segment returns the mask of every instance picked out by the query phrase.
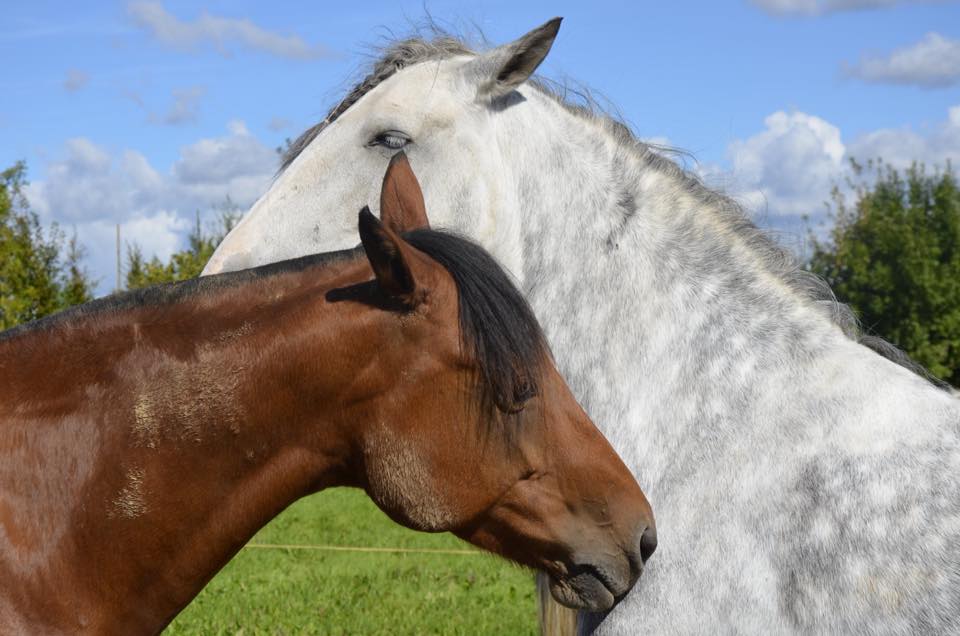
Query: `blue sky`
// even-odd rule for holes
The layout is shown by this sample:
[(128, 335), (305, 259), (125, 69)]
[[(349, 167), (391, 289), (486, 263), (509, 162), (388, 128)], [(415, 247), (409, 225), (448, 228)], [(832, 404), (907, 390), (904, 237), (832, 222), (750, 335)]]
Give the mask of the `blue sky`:
[(468, 32), (477, 24), (491, 43), (507, 42), (556, 14), (565, 18), (559, 37), (541, 72), (551, 78), (576, 80), (606, 96), (640, 135), (691, 151), (704, 178), (741, 199), (763, 224), (796, 232), (800, 214), (822, 215), (831, 184), (842, 177), (846, 158), (879, 154), (895, 164), (960, 162), (960, 3), (953, 1), (855, 0), (734, 0), (654, 2), (366, 2), (362, 3), (248, 2), (180, 2), (160, 1), (77, 3), (33, 1), (6, 6), (0, 29), (0, 53), (9, 62), (0, 84), (0, 167), (21, 159), (28, 161), (31, 205), (45, 219), (76, 230), (88, 251), (87, 264), (107, 292), (112, 282), (114, 225), (122, 224), (124, 237), (163, 257), (181, 246), (197, 209), (204, 215), (227, 195), (245, 209), (267, 186), (275, 165), (274, 148), (320, 118), (363, 68), (369, 48), (391, 34), (405, 34), (428, 11), (439, 24)]

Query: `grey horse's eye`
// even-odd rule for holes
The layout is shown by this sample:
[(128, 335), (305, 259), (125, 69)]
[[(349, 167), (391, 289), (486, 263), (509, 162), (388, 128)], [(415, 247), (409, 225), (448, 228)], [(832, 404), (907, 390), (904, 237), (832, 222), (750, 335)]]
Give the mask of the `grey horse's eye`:
[(394, 150), (400, 150), (412, 141), (407, 135), (399, 131), (391, 130), (379, 133), (367, 144), (370, 146), (382, 146)]

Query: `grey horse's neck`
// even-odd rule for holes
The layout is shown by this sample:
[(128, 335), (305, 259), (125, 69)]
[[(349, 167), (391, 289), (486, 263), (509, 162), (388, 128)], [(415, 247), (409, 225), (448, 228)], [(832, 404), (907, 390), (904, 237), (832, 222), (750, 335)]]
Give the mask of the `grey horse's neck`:
[[(803, 295), (801, 275), (791, 280), (776, 248), (762, 243), (729, 200), (708, 191), (668, 162), (600, 118), (587, 120), (543, 96), (559, 112), (558, 119), (573, 118), (563, 130), (548, 132), (518, 171), (519, 208), (525, 210), (523, 276), (525, 289), (546, 331), (562, 369), (581, 401), (611, 440), (625, 440), (616, 446), (622, 455), (631, 453), (642, 484), (655, 487), (648, 479), (673, 479), (656, 465), (678, 445), (701, 436), (763, 434), (749, 427), (775, 426), (785, 399), (804, 401), (816, 390), (821, 403), (832, 403), (830, 417), (840, 418), (873, 390), (857, 381), (869, 367), (897, 382), (921, 385), (925, 382), (849, 340), (830, 318), (831, 305)], [(555, 189), (531, 192), (523, 170), (558, 175)], [(834, 372), (839, 377), (825, 388), (815, 379)], [(700, 445), (698, 453), (722, 452), (721, 446)], [(598, 378), (623, 378), (608, 385), (594, 381)], [(765, 399), (773, 391), (778, 399)]]
[[(847, 615), (837, 608), (865, 601), (856, 575), (823, 576), (829, 562), (851, 559), (845, 544), (829, 536), (809, 538), (810, 518), (819, 515), (826, 527), (848, 529), (843, 515), (852, 505), (869, 511), (870, 524), (889, 533), (889, 505), (876, 500), (895, 485), (871, 490), (872, 471), (894, 471), (899, 450), (923, 448), (924, 457), (939, 457), (960, 424), (960, 403), (919, 376), (851, 340), (832, 319), (832, 306), (803, 293), (801, 276), (791, 281), (784, 266), (723, 208), (725, 199), (700, 192), (674, 168), (637, 146), (627, 146), (607, 124), (597, 121), (547, 133), (518, 169), (519, 208), (524, 210), (522, 282), (563, 372), (579, 400), (639, 480), (656, 511), (661, 546), (637, 587), (602, 625), (612, 633), (639, 633), (645, 626), (662, 633), (699, 633), (703, 616), (726, 616), (724, 626), (733, 632), (784, 631), (809, 625), (842, 632), (847, 625), (886, 625), (884, 612)], [(556, 175), (555, 188), (537, 189), (522, 171)], [(947, 492), (956, 487), (934, 467), (918, 472)], [(582, 615), (581, 627), (591, 630), (602, 617)], [(921, 558), (904, 558), (904, 572)], [(809, 560), (809, 551), (829, 555)]]

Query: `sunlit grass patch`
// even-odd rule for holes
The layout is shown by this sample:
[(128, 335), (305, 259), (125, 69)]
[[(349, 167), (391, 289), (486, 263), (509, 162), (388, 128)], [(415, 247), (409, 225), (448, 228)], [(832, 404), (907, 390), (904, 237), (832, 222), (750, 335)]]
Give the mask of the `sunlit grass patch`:
[[(536, 609), (532, 573), (485, 554), (372, 553), (290, 549), (246, 549), (236, 556), (166, 631), (170, 634), (536, 634)], [(298, 502), (267, 526), (250, 542), (258, 544), (363, 546), (464, 550), (470, 547), (452, 535), (417, 533), (394, 524), (358, 490), (334, 489)]]

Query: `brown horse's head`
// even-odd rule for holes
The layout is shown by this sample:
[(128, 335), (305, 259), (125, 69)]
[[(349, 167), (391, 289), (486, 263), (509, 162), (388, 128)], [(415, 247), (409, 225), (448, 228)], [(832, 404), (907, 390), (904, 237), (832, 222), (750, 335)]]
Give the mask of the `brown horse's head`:
[(656, 545), (653, 512), (634, 478), (579, 405), (554, 366), (535, 316), (505, 273), (485, 251), (460, 237), (425, 229), (427, 222), (421, 190), (405, 158), (399, 154), (386, 172), (381, 199), (381, 222), (366, 210), (361, 213), (359, 234), (376, 278), (374, 291), (341, 294), (392, 309), (381, 313), (369, 346), (377, 349), (378, 363), (357, 370), (351, 389), (363, 395), (359, 413), (350, 411), (359, 441), (361, 483), (375, 502), (395, 520), (413, 529), (452, 532), (474, 544), (551, 574), (553, 596), (566, 605), (597, 610), (608, 608), (630, 589)]

